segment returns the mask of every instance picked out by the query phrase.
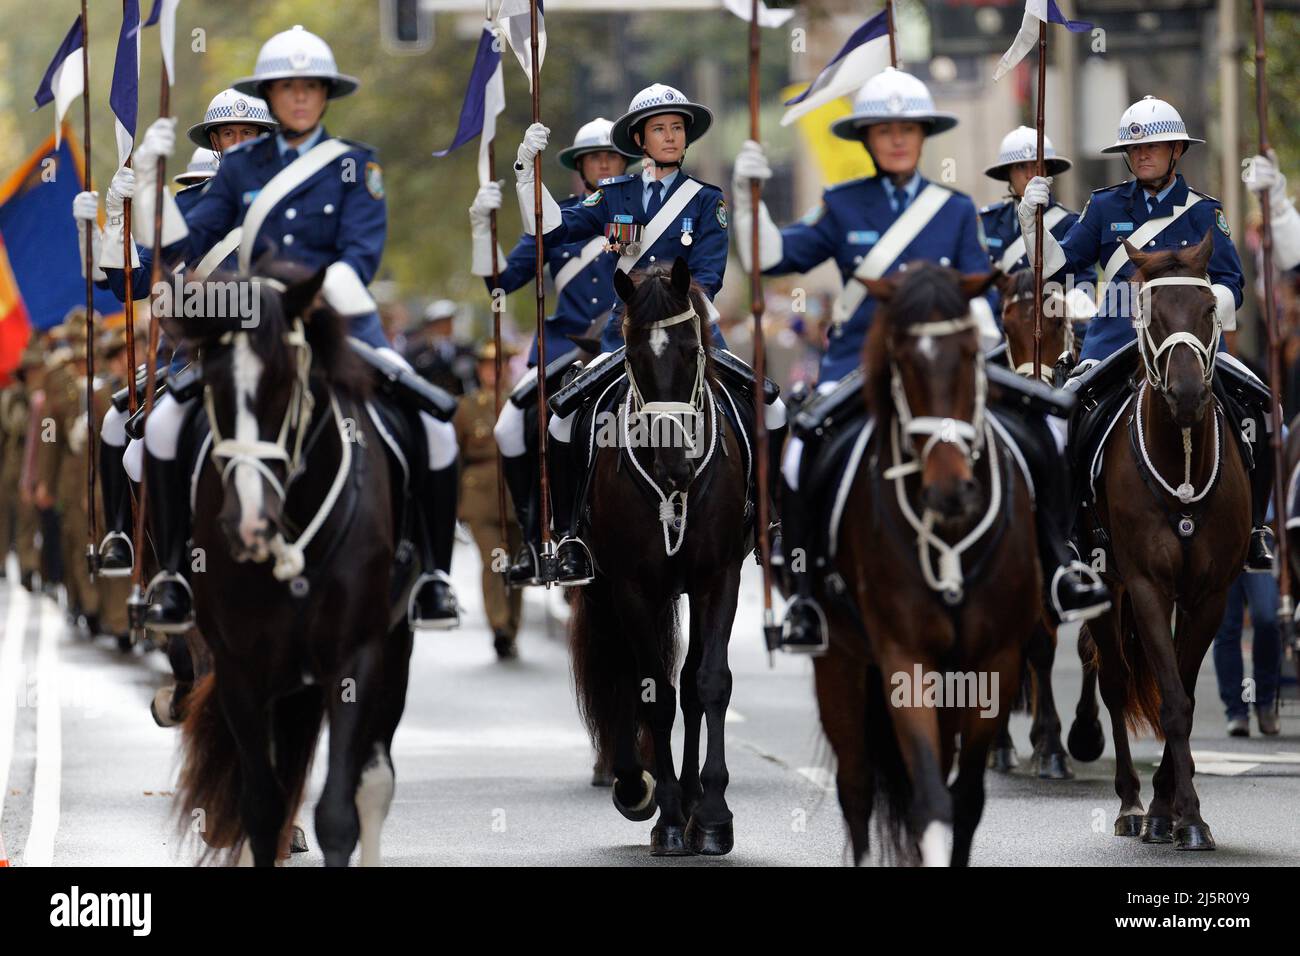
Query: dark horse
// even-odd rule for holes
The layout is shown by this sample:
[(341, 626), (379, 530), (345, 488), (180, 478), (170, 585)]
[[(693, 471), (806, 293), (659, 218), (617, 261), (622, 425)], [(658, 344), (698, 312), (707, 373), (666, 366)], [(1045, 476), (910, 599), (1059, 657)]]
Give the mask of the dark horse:
[[(630, 393), (618, 408), (618, 441), (595, 440), (589, 502), (589, 541), (596, 569), (594, 580), (575, 594), (572, 622), (573, 665), (580, 708), (599, 754), (613, 754), (613, 803), (626, 818), (640, 822), (661, 813), (650, 837), (654, 855), (725, 854), (733, 847), (732, 815), (724, 796), (728, 780), (724, 749), (724, 721), (732, 684), (726, 651), (737, 605), (741, 566), (747, 551), (747, 473), (739, 436), (720, 410), (726, 399), (717, 382), (708, 350), (706, 299), (680, 257), (671, 268), (659, 267), (633, 280), (618, 271), (614, 288), (627, 307), (623, 326)], [(680, 677), (685, 739), (680, 781), (675, 775), (670, 736), (676, 715), (677, 598), (684, 594), (689, 602), (689, 646)], [(653, 739), (655, 777), (640, 762), (636, 738), (643, 727)], [(701, 717), (707, 718), (707, 752), (702, 771), (699, 763)], [(636, 441), (633, 432), (654, 433), (659, 440)]]
[[(994, 276), (966, 276), (934, 265), (920, 265), (897, 277), (865, 283), (880, 304), (864, 348), (865, 398), (870, 417), (855, 444), (833, 563), (843, 587), (825, 601), (831, 646), (814, 664), (821, 721), (837, 757), (837, 790), (857, 861), (868, 853), (873, 809), (888, 855), (901, 862), (965, 866), (984, 801), (983, 778), (990, 745), (1019, 685), (1025, 647), (1041, 616), (1041, 583), (1029, 486), (985, 408), (987, 381), (969, 301), (986, 290)], [(959, 775), (947, 785), (955, 755)]]
[(212, 650), (212, 673), (195, 685), (183, 726), (184, 748), (178, 808), (185, 826), (202, 810), (202, 836), (210, 848), (239, 850), (241, 861), (272, 866), (301, 798), (323, 718), (330, 720), (328, 777), (315, 814), (317, 836), (328, 865), (346, 865), (360, 837), (362, 864), (380, 862), (380, 833), (395, 787), (389, 747), (404, 705), (412, 640), (394, 579), (399, 484), (393, 485), (384, 437), (368, 411), (369, 372), (347, 345), (343, 319), (316, 297), (324, 276), (285, 271), (278, 280), (255, 280), (258, 321), (207, 316), (174, 320), (203, 365), (207, 439), (194, 493), (193, 545), (206, 555), (206, 570), (193, 576), (197, 625)]
[[(1086, 624), (1097, 651), (1097, 681), (1110, 716), (1116, 752), (1115, 788), (1121, 802), (1115, 835), (1140, 836), (1143, 842), (1174, 843), (1179, 849), (1214, 849), (1214, 840), (1200, 813), (1189, 740), (1193, 717), (1195, 681), (1203, 659), (1223, 618), (1228, 589), (1241, 571), (1251, 530), (1250, 493), (1246, 469), (1211, 385), (1219, 336), (1214, 296), (1204, 275), (1214, 247), (1209, 233), (1196, 248), (1144, 254), (1124, 243), (1142, 284), (1135, 310), (1144, 376), (1124, 416), (1104, 445), (1095, 509), (1088, 509), (1084, 529), (1106, 549), (1108, 560), (1103, 577), (1116, 599), (1112, 611)], [(1149, 810), (1144, 813), (1126, 725), (1136, 731), (1146, 725), (1166, 741)], [(1096, 702), (1086, 686), (1076, 726), (1096, 723)]]
[[(1043, 779), (1070, 779), (1074, 775), (1061, 737), (1061, 724), (1054, 700), (1051, 677), (1057, 645), (1057, 628), (1050, 615), (1045, 613), (1026, 650), (1027, 667), (1022, 685), (1023, 706), (1032, 714), (1030, 741), (1033, 749), (1030, 767), (1033, 773)], [(999, 277), (997, 282), (1002, 304), (1002, 322), (1006, 340), (1008, 363), (1019, 375), (1034, 378), (1034, 274), (1031, 269)], [(1045, 296), (1041, 332), (1041, 376), (1045, 383), (1059, 385), (1077, 359), (1077, 348), (1066, 300), (1058, 293)], [(1008, 772), (1019, 764), (1007, 723), (1007, 712), (992, 750), (990, 767), (1001, 772)]]

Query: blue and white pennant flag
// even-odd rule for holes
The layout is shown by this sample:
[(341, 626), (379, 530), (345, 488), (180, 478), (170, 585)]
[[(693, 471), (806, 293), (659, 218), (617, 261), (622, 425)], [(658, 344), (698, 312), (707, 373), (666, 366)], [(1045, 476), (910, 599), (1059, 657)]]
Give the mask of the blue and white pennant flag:
[[(502, 0), (498, 12), (497, 19), (511, 48), (514, 52), (528, 78), (530, 91), (532, 87), (531, 44), (531, 25), (530, 0)], [(539, 75), (545, 57), (547, 41), (542, 0), (537, 0), (538, 57), (537, 68)]]
[(432, 154), (437, 157), (445, 156), (476, 136), (480, 137), (478, 170), (480, 186), (489, 183), (488, 146), (495, 136), (497, 116), (505, 109), (502, 60), (499, 42), (492, 22), (485, 21), (469, 80), (456, 134), (451, 145)]
[(169, 85), (174, 85), (175, 80), (174, 57), (174, 48), (176, 16), (179, 0), (155, 0), (149, 18), (141, 25), (141, 29), (160, 24), (160, 37), (161, 51), (167, 74)]
[(993, 76), (994, 81), (999, 80), (1016, 66), (1038, 42), (1038, 28), (1040, 23), (1055, 23), (1064, 26), (1072, 32), (1084, 32), (1092, 29), (1092, 23), (1070, 20), (1063, 15), (1055, 0), (1026, 0), (1026, 11), (1019, 31), (1011, 46), (1001, 59)]
[[(796, 11), (790, 8), (778, 9), (774, 10), (769, 8), (761, 0), (758, 4), (758, 22), (760, 27), (767, 28), (774, 28), (782, 26), (794, 16)], [(746, 22), (751, 22), (752, 8), (752, 0), (723, 0), (724, 7), (730, 12)]]
[(82, 55), (84, 36), (81, 20), (78, 16), (55, 54), (45, 73), (34, 98), (36, 104), (34, 111), (54, 101), (56, 108), (56, 147), (61, 144), (61, 127), (68, 108), (75, 99), (84, 93), (85, 81)]
[(138, 115), (139, 56), (140, 40), (140, 16), (138, 0), (125, 0), (123, 21), (119, 37), (109, 99), (110, 106), (115, 116), (115, 135), (118, 148), (118, 166), (125, 164), (132, 151)]
[(890, 65), (888, 14), (883, 10), (855, 30), (838, 53), (821, 71), (806, 90), (783, 104), (789, 107), (781, 121), (781, 126), (788, 126), (801, 117), (836, 99), (855, 93), (872, 77)]

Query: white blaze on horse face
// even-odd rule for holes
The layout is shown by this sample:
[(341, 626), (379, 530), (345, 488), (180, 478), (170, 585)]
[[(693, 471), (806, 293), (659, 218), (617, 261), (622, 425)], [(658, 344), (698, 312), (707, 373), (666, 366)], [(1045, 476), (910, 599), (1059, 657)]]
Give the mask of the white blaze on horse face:
[[(252, 405), (264, 365), (251, 347), (248, 332), (239, 332), (234, 336), (235, 432), (236, 442), (252, 444), (259, 441), (259, 425)], [(263, 505), (263, 483), (260, 473), (250, 464), (240, 463), (233, 468), (234, 487), (240, 506), (239, 534), (244, 546), (254, 553), (255, 558), (265, 558), (266, 542), (260, 535), (266, 527)]]
[(651, 329), (649, 340), (649, 344), (655, 357), (660, 358), (668, 344), (669, 338), (668, 332), (661, 328)]

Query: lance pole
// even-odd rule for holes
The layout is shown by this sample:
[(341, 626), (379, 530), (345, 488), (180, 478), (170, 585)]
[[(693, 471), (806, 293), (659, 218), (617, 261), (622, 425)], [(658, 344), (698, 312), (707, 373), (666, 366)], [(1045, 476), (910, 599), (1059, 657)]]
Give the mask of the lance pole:
[(896, 35), (895, 18), (894, 0), (885, 0), (889, 41), (891, 67), (898, 68), (898, 59)]
[[(85, 318), (87, 338), (86, 368), (87, 447), (86, 492), (87, 496), (88, 536), (86, 557), (91, 576), (95, 575), (98, 569), (98, 527), (95, 490), (97, 462), (97, 425), (94, 410), (94, 325), (93, 245), (94, 221), (85, 221), (85, 254), (83, 263), (85, 279)], [(89, 70), (89, 44), (87, 0), (81, 0), (82, 59), (83, 77), (83, 142), (84, 190), (93, 191), (91, 160), (92, 156), (91, 137)]]
[[(1034, 345), (1033, 356), (1035, 381), (1042, 381), (1042, 355), (1041, 351), (1043, 308), (1043, 284), (1044, 206), (1036, 206), (1034, 245)], [(1045, 178), (1046, 170), (1044, 158), (1045, 140), (1044, 126), (1047, 43), (1047, 22), (1039, 21), (1038, 49), (1039, 55), (1036, 124), (1036, 176)]]
[[(1284, 637), (1296, 650), (1297, 669), (1300, 670), (1300, 643), (1296, 641), (1290, 576), (1285, 465), (1282, 441), (1283, 414), (1281, 400), (1281, 354), (1283, 346), (1274, 295), (1273, 244), (1269, 198), (1265, 190), (1258, 193), (1261, 210), (1262, 262), (1265, 320), (1268, 338), (1269, 378), (1273, 423), (1270, 439), (1274, 462), (1273, 487), (1276, 534), (1279, 596), (1278, 618)], [(1268, 156), (1268, 93), (1266, 75), (1266, 45), (1263, 0), (1254, 0), (1253, 9), (1255, 36), (1256, 102), (1258, 133), (1258, 153)]]
[[(539, 500), (543, 553), (549, 555), (551, 550), (548, 453), (548, 412), (546, 390), (545, 304), (543, 214), (543, 190), (540, 152), (533, 157), (534, 209), (534, 233), (536, 241), (535, 272), (536, 300), (538, 425), (540, 476), (540, 489)], [(530, 0), (530, 66), (532, 123), (540, 123), (540, 83), (538, 53), (538, 19), (537, 0)]]

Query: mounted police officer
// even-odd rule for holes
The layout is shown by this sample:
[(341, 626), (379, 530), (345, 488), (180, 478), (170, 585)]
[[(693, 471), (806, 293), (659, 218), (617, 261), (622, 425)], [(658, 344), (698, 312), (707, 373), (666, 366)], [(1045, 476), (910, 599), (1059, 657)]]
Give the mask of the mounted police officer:
[[(656, 83), (635, 94), (626, 112), (611, 127), (611, 144), (622, 153), (642, 157), (642, 172), (597, 182), (598, 189), (580, 202), (560, 210), (543, 186), (543, 227), (545, 244), (585, 242), (603, 236), (620, 255), (615, 268), (627, 272), (683, 258), (705, 294), (719, 372), (733, 387), (756, 388), (750, 368), (726, 350), (711, 302), (722, 286), (728, 255), (729, 211), (720, 188), (695, 179), (682, 169), (687, 148), (701, 138), (712, 125), (713, 111), (670, 86)], [(577, 533), (577, 493), (582, 467), (569, 452), (573, 413), (551, 417), (549, 431), (555, 442), (552, 469), (555, 528), (564, 534), (556, 554), (560, 583), (585, 583), (593, 574), (590, 555)], [(591, 361), (573, 384), (574, 397), (586, 402), (618, 376), (621, 362), (604, 363), (621, 345), (622, 302), (615, 301), (600, 344), (606, 351)], [(526, 233), (533, 227), (533, 158), (547, 146), (550, 131), (539, 123), (528, 128), (515, 165), (518, 196)], [(772, 391), (765, 411), (773, 455), (779, 455), (785, 424), (784, 407)]]
[[(1199, 243), (1208, 232), (1213, 236), (1213, 251), (1207, 270), (1216, 302), (1216, 321), (1221, 330), (1236, 328), (1235, 313), (1242, 301), (1244, 282), (1240, 260), (1230, 237), (1228, 223), (1218, 200), (1190, 188), (1176, 168), (1189, 146), (1205, 142), (1190, 136), (1178, 111), (1166, 101), (1148, 95), (1125, 110), (1120, 119), (1117, 140), (1102, 152), (1122, 153), (1134, 179), (1094, 191), (1078, 220), (1062, 240), (1044, 235), (1044, 276), (1070, 286), (1098, 266), (1102, 269), (1100, 305), (1081, 354), (1080, 375), (1070, 386), (1099, 400), (1098, 416), (1121, 398), (1139, 360), (1128, 289), (1136, 271), (1123, 245), (1124, 239), (1145, 252), (1179, 249)], [(1269, 392), (1242, 364), (1221, 351), (1216, 362), (1215, 388), (1234, 424), (1251, 470), (1253, 528), (1245, 570), (1265, 573), (1272, 569), (1271, 533), (1265, 525), (1272, 476), (1271, 445), (1265, 437)], [(1035, 176), (1026, 186), (1017, 212), (1026, 231), (1034, 219), (1036, 207), (1049, 203), (1048, 181)], [(1245, 419), (1254, 417), (1256, 441), (1248, 440)]]
[(195, 149), (185, 170), (173, 176), (173, 183), (182, 189), (205, 183), (215, 175), (219, 166), (219, 153), (207, 148), (200, 147)]
[[(268, 253), (325, 271), (322, 295), (348, 321), (360, 354), (399, 386), (401, 408), (410, 417), (413, 448), (407, 449), (409, 459), (425, 466), (412, 468), (410, 499), (416, 508), (416, 537), (423, 572), (410, 599), (410, 624), (416, 631), (454, 626), (459, 619), (449, 575), (456, 515), (457, 449), (452, 425), (435, 419), (406, 398), (419, 381), (404, 360), (390, 348), (368, 289), (382, 255), (387, 219), (382, 171), (370, 146), (329, 136), (321, 123), (328, 101), (355, 92), (359, 81), (338, 71), (328, 43), (299, 26), (271, 37), (260, 50), (254, 75), (232, 85), (240, 94), (263, 98), (281, 129), (223, 152), (221, 166), (187, 216), (180, 217), (169, 193), (164, 192), (162, 243), (169, 262), (184, 261), (202, 275), (237, 251), (240, 273), (248, 273), (252, 263)], [(188, 408), (166, 398), (156, 407), (145, 434), (149, 462), (159, 470), (148, 482), (164, 570), (154, 579), (147, 626), (165, 632), (183, 631), (192, 621), (191, 595), (181, 572), (189, 521), (185, 464), (177, 461), (178, 441)], [(137, 157), (137, 240), (152, 242), (153, 184), (158, 158), (175, 150), (174, 119), (160, 118), (149, 128)]]
[[(835, 323), (823, 363), (818, 397), (802, 410), (781, 467), (786, 483), (782, 499), (784, 558), (794, 595), (787, 612), (782, 645), (788, 651), (817, 653), (825, 649), (828, 637), (824, 615), (814, 596), (814, 573), (825, 573), (828, 563), (813, 512), (826, 489), (806, 487), (818, 448), (830, 445), (825, 433), (850, 409), (861, 405), (860, 353), (877, 305), (857, 279), (874, 279), (903, 271), (910, 260), (925, 259), (969, 274), (988, 271), (975, 204), (967, 196), (926, 180), (917, 169), (925, 139), (955, 127), (956, 117), (937, 110), (926, 84), (909, 74), (890, 67), (868, 81), (855, 97), (853, 113), (831, 125), (835, 136), (862, 143), (876, 166), (877, 174), (827, 188), (820, 205), (796, 224), (778, 230), (762, 202), (757, 211), (750, 209), (748, 181), (772, 176), (761, 145), (748, 140), (737, 157), (732, 181), (739, 235), (748, 236), (753, 215), (759, 216), (761, 268), (766, 276), (805, 272), (832, 258), (839, 267), (846, 287), (835, 307)], [(1049, 602), (1059, 618), (1075, 620), (1100, 613), (1109, 603), (1104, 587), (1071, 558), (1064, 530), (1056, 526), (1050, 504), (1067, 486), (1055, 444), (1042, 416), (998, 408), (998, 418), (1012, 431), (1032, 471), (1041, 507), (1037, 508), (1040, 555), (1050, 587)], [(977, 297), (970, 305), (986, 349), (1001, 338), (988, 301)], [(742, 265), (751, 268), (749, 243), (740, 244)]]
[[(548, 394), (552, 394), (562, 372), (571, 366), (576, 356), (570, 336), (580, 336), (609, 315), (617, 300), (612, 281), (619, 259), (603, 235), (572, 242), (543, 245), (556, 295), (555, 311), (545, 319), (546, 353), (553, 372), (548, 377)], [(501, 410), (494, 432), (502, 457), (502, 470), (526, 537), (506, 574), (508, 583), (517, 586), (540, 583), (544, 570), (539, 559), (541, 543), (537, 446), (526, 426), (526, 411), (536, 403), (537, 373), (534, 367), (522, 378)], [(599, 190), (597, 183), (623, 176), (635, 155), (619, 151), (612, 143), (612, 121), (598, 117), (579, 128), (571, 146), (559, 152), (558, 163), (576, 174), (582, 185), (581, 195), (572, 195), (558, 204), (561, 210), (580, 204)], [(501, 207), (501, 186), (494, 182), (481, 187), (469, 212), (473, 244), (471, 272), (482, 277), (493, 296), (490, 212)], [(497, 250), (497, 287), (507, 294), (531, 284), (535, 274), (536, 239), (525, 232), (507, 257)], [(530, 367), (536, 365), (538, 351), (535, 338), (528, 359)]]
[(1266, 192), (1270, 209), (1274, 264), (1280, 270), (1287, 271), (1300, 267), (1300, 216), (1287, 192), (1287, 178), (1278, 167), (1276, 155), (1270, 149), (1269, 156), (1255, 155), (1243, 168), (1242, 181), (1251, 191)]

